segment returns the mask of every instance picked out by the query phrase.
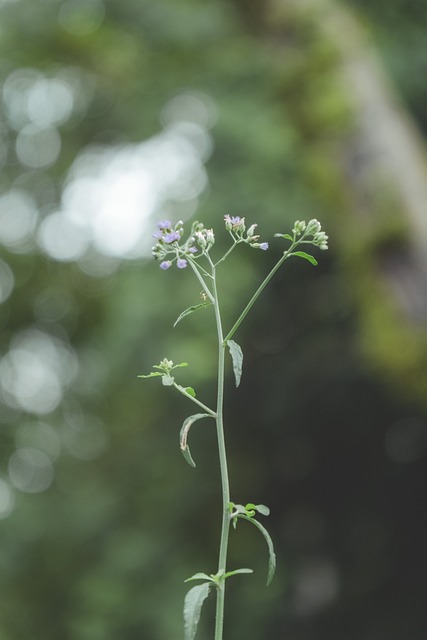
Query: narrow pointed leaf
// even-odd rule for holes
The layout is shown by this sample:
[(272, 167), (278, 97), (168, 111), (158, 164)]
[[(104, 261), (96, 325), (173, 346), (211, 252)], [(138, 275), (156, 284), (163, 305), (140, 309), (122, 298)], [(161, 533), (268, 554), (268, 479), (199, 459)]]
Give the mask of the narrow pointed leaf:
[(150, 374), (144, 375), (141, 374), (136, 377), (140, 378), (150, 378), (160, 376), (164, 375), (163, 374), (159, 372), (151, 372)]
[(270, 584), (274, 575), (276, 566), (276, 557), (272, 540), (268, 532), (263, 525), (253, 518), (243, 515), (237, 516), (250, 522), (257, 527), (264, 537), (266, 541), (268, 547), (269, 555), (268, 572), (267, 581), (267, 586)]
[(243, 353), (240, 346), (236, 342), (232, 340), (228, 340), (227, 342), (232, 360), (236, 387), (238, 387), (241, 381), (243, 358)]
[(211, 585), (208, 581), (191, 588), (185, 597), (183, 614), (184, 616), (184, 624), (185, 640), (193, 640), (196, 634), (202, 606), (209, 593), (209, 589)]
[(274, 237), (279, 237), (293, 241), (293, 237), (291, 235), (287, 234), (274, 233)]
[(190, 307), (184, 310), (179, 316), (175, 322), (173, 326), (174, 327), (185, 317), (196, 311), (207, 307), (212, 305), (213, 304), (209, 301), (205, 301), (205, 302)]
[(181, 429), (179, 437), (180, 447), (184, 457), (190, 466), (195, 467), (196, 465), (191, 455), (187, 440), (189, 431), (194, 422), (203, 418), (212, 418), (211, 414), (202, 413), (198, 413), (200, 414), (195, 414), (185, 419)]
[(226, 578), (230, 577), (234, 575), (241, 574), (249, 574), (253, 573), (253, 570), (248, 568), (241, 568), (243, 569), (239, 569), (235, 570), (225, 573), (224, 578)]
[(291, 256), (297, 256), (307, 260), (313, 265), (316, 266), (318, 265), (318, 261), (311, 255), (305, 252), (301, 251), (295, 251), (297, 252), (292, 252)]

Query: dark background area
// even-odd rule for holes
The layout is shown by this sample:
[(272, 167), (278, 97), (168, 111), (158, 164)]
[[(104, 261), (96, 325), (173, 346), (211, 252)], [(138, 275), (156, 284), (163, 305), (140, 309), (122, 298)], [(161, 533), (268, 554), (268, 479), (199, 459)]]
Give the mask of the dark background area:
[[(6, 640), (169, 640), (183, 637), (181, 611), (189, 574), (215, 571), (220, 525), (220, 485), (214, 432), (204, 423), (190, 434), (197, 469), (190, 469), (179, 452), (178, 433), (189, 409), (185, 399), (153, 381), (136, 378), (164, 357), (191, 364), (178, 375), (207, 403), (214, 403), (216, 360), (214, 326), (208, 310), (187, 317), (174, 330), (171, 326), (183, 309), (200, 301), (200, 286), (187, 270), (162, 272), (149, 254), (157, 219), (199, 219), (216, 230), (218, 256), (227, 248), (223, 214), (245, 216), (271, 245), (268, 253), (239, 249), (220, 273), (225, 327), (229, 327), (283, 249), (274, 232), (289, 232), (295, 219), (318, 218), (331, 239), (329, 252), (318, 252), (319, 266), (292, 260), (279, 272), (235, 336), (245, 355), (242, 383), (236, 391), (230, 369), (226, 383), (226, 430), (233, 501), (269, 504), (272, 513), (265, 523), (275, 542), (279, 567), (272, 585), (266, 590), (267, 551), (257, 530), (240, 523), (230, 542), (230, 567), (252, 566), (255, 575), (230, 579), (226, 607), (225, 640), (422, 640), (426, 637), (427, 329), (427, 176), (425, 154), (427, 83), (427, 10), (424, 2), (307, 1), (143, 0), (0, 0), (0, 427), (0, 636)], [(197, 638), (213, 637), (213, 598), (204, 608)]]

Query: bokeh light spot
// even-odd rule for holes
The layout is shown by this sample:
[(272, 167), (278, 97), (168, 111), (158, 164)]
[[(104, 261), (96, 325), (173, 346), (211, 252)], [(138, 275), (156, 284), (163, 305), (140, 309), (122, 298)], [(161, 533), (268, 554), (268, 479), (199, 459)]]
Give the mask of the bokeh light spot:
[(0, 243), (12, 251), (20, 253), (27, 250), (29, 241), (30, 241), (38, 219), (38, 212), (33, 199), (24, 190), (14, 189), (0, 196)]
[(28, 114), (32, 122), (41, 127), (47, 127), (51, 125), (64, 123), (69, 119), (73, 111), (74, 101), (73, 94), (70, 87), (64, 81), (57, 79), (51, 79), (43, 78), (36, 82), (29, 91), (28, 98)]
[(10, 480), (14, 487), (23, 492), (32, 493), (39, 493), (45, 491), (52, 483), (54, 476), (54, 467), (49, 457), (43, 452), (37, 449), (31, 448), (20, 448), (10, 457), (8, 467)]
[(89, 244), (89, 240), (84, 230), (80, 227), (75, 225), (59, 212), (55, 212), (46, 217), (42, 222), (38, 230), (37, 237), (40, 247), (52, 258), (64, 262), (77, 260), (83, 256)]
[(58, 159), (61, 148), (61, 138), (59, 133), (55, 127), (43, 127), (33, 124), (28, 124), (22, 128), (17, 137), (16, 142), (16, 153), (19, 160), (24, 165), (34, 169), (44, 168), (50, 166)]
[(42, 415), (52, 412), (59, 404), (62, 398), (64, 389), (74, 381), (78, 371), (78, 363), (75, 354), (68, 345), (36, 329), (32, 329), (21, 333), (14, 337), (10, 350), (0, 361), (0, 384), (4, 401), (13, 408), (19, 408), (28, 412)]

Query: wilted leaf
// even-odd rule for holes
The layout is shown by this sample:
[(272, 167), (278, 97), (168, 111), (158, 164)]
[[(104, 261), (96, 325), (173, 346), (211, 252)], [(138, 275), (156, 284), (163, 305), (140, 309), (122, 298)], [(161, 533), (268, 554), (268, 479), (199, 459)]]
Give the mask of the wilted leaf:
[(203, 418), (214, 417), (209, 414), (199, 413), (200, 414), (195, 414), (185, 419), (180, 431), (179, 440), (180, 444), (180, 448), (186, 460), (190, 466), (195, 467), (196, 465), (191, 455), (189, 447), (187, 441), (189, 431), (194, 422)]

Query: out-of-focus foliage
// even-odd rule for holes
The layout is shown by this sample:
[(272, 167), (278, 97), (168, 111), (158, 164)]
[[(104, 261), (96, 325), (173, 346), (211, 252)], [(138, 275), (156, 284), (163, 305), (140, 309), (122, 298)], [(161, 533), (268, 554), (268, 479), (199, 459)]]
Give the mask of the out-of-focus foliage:
[[(395, 297), (383, 274), (403, 273), (398, 258), (411, 245), (405, 206), (391, 197), (393, 181), (367, 184), (362, 136), (355, 143), (355, 98), (344, 90), (340, 73), (344, 55), (322, 17), (348, 18), (359, 30), (360, 24), (344, 3), (147, 0), (0, 0), (1, 101), (0, 126), (0, 394), (1, 636), (11, 640), (58, 638), (65, 640), (168, 640), (182, 637), (183, 579), (196, 572), (215, 570), (220, 506), (214, 435), (207, 422), (194, 432), (191, 446), (198, 467), (191, 471), (180, 455), (177, 435), (190, 407), (167, 388), (135, 378), (164, 357), (191, 363), (180, 375), (207, 402), (212, 401), (216, 355), (208, 310), (190, 316), (171, 329), (181, 310), (200, 301), (199, 287), (188, 272), (161, 272), (149, 256), (156, 217), (198, 218), (220, 230), (225, 212), (258, 223), (264, 239), (288, 230), (294, 219), (318, 217), (331, 237), (332, 250), (317, 268), (291, 262), (261, 299), (237, 337), (245, 355), (242, 384), (235, 392), (231, 370), (227, 392), (227, 432), (234, 501), (267, 503), (272, 511), (269, 524), (278, 552), (278, 573), (270, 589), (264, 590), (266, 562), (262, 540), (241, 522), (231, 541), (230, 567), (247, 566), (249, 556), (256, 574), (230, 582), (225, 635), (234, 640), (264, 638), (386, 640), (423, 640), (427, 630), (424, 575), (426, 522), (423, 501), (427, 436), (424, 393), (427, 378), (422, 278), (409, 269)], [(421, 3), (352, 1), (367, 31), (371, 27), (409, 108), (425, 130), (422, 32), (425, 10)], [(283, 247), (272, 239), (270, 252), (240, 251), (227, 266), (221, 290), (227, 327)], [(355, 172), (346, 181), (345, 150), (361, 152)], [(199, 632), (202, 639), (211, 633), (209, 602)], [(414, 285), (403, 309), (395, 302)], [(219, 251), (227, 236), (218, 232)]]

